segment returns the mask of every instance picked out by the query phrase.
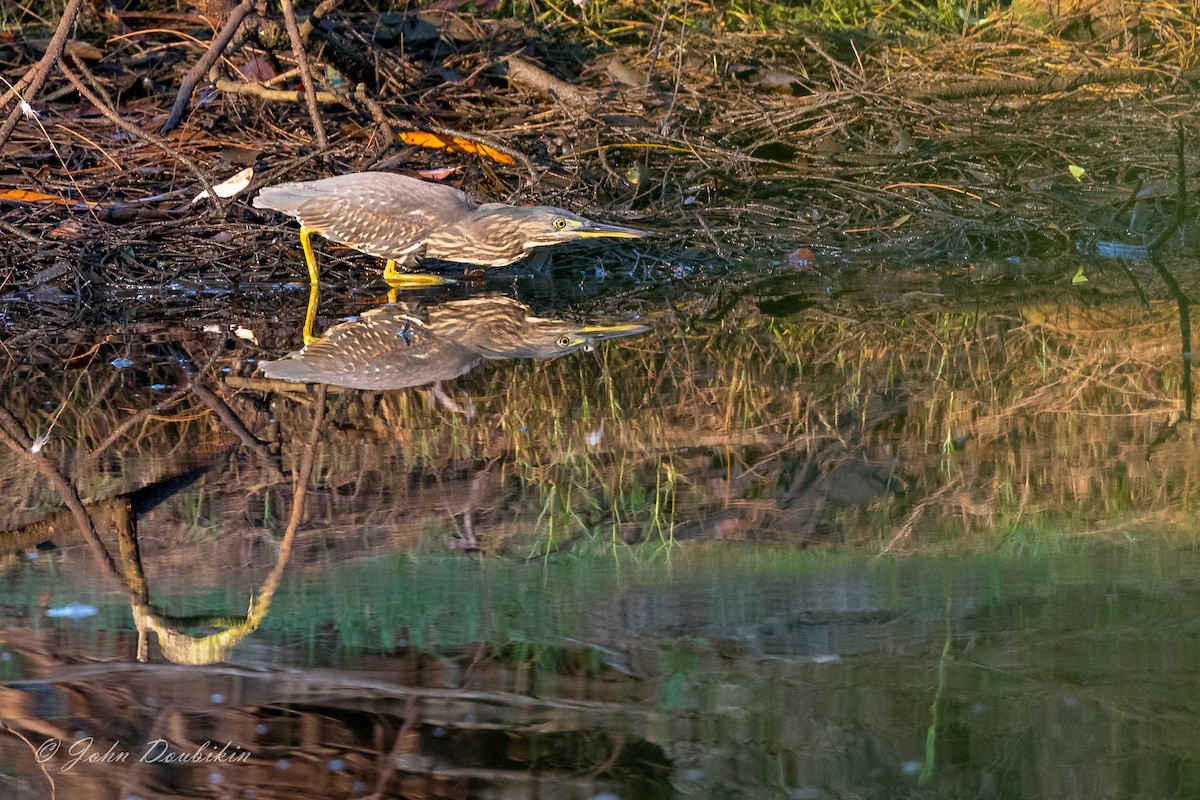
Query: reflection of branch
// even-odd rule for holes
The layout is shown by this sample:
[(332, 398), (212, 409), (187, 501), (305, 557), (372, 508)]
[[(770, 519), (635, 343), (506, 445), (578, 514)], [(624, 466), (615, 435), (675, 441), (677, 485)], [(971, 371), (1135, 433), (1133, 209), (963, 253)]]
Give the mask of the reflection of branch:
[(311, 477), (315, 454), (315, 445), (319, 430), (323, 422), (326, 403), (326, 393), (324, 384), (317, 388), (313, 425), (308, 439), (305, 444), (295, 483), (294, 496), (289, 520), (283, 541), (280, 546), (280, 560), (264, 585), (264, 594), (273, 593), (283, 566), (290, 554), (295, 534), (302, 519), (307, 488)]
[[(180, 401), (192, 392), (192, 381), (189, 373), (189, 380), (187, 385), (177, 389), (161, 401), (151, 406), (145, 407), (128, 417), (114, 428), (112, 432), (89, 453), (87, 457), (89, 461), (96, 459), (102, 454), (130, 429), (139, 424), (152, 413), (164, 411)], [(207, 372), (215, 360), (217, 355), (215, 351), (209, 358), (202, 371)], [(192, 364), (192, 373), (197, 371)], [(179, 353), (173, 353), (178, 360)]]
[(1181, 374), (1181, 388), (1184, 396), (1185, 418), (1191, 421), (1193, 400), (1191, 336), (1189, 300), (1170, 271), (1152, 251), (1150, 261), (1167, 287), (1177, 306), (1180, 327), (1182, 367)]
[(194, 374), (188, 373), (187, 377), (192, 393), (214, 412), (245, 446), (255, 452), (270, 471), (278, 474), (278, 470), (266, 444), (255, 437), (242, 421), (229, 407), (224, 400), (207, 388)]
[(64, 504), (69, 508), (81, 533), (87, 541), (95, 558), (127, 592), (131, 592), (129, 585), (99, 537), (92, 519), (85, 508), (75, 488), (40, 449), (36, 450), (22, 423), (5, 407), (0, 404), (0, 439), (12, 449), (30, 456), (41, 473), (55, 488)]
[(119, 507), (117, 512), (113, 517), (118, 536), (119, 550), (124, 571), (129, 587), (131, 600), (135, 602), (149, 603), (148, 589), (141, 563), (136, 526), (136, 513), (131, 502), (126, 499)]
[(1192, 362), (1189, 300), (1172, 274), (1157, 256), (1157, 249), (1182, 228), (1187, 216), (1187, 191), (1185, 153), (1185, 138), (1183, 126), (1181, 121), (1177, 128), (1176, 154), (1177, 158), (1177, 189), (1176, 212), (1174, 223), (1148, 246), (1149, 260), (1165, 284), (1177, 305), (1180, 328), (1182, 361), (1181, 386), (1184, 397), (1185, 419), (1192, 420), (1193, 390), (1191, 370)]
[[(174, 354), (184, 374), (190, 391), (216, 414), (219, 418), (242, 443), (256, 454), (273, 477), (278, 477), (281, 473), (267, 445), (261, 441), (249, 430), (238, 416), (223, 399), (205, 386), (198, 376), (199, 372), (191, 358), (179, 353)], [(211, 358), (205, 369), (213, 362)]]
[(151, 631), (157, 636), (161, 652), (171, 662), (185, 664), (206, 664), (224, 660), (229, 650), (259, 628), (268, 611), (290, 557), (298, 528), (303, 517), (307, 488), (312, 474), (315, 457), (315, 444), (324, 419), (326, 401), (323, 385), (318, 391), (313, 424), (296, 474), (291, 515), (277, 554), (275, 565), (262, 584), (257, 597), (251, 602), (246, 618), (217, 633), (198, 637), (179, 631), (179, 624), (154, 612), (146, 601), (131, 596), (132, 611), (139, 634), (138, 661), (147, 661), (146, 634)]
[(189, 387), (183, 387), (176, 390), (163, 400), (151, 406), (146, 407), (129, 416), (114, 428), (107, 437), (88, 453), (87, 458), (90, 461), (97, 459), (123, 435), (141, 422), (152, 413), (163, 411), (180, 401), (190, 393)]
[(917, 522), (929, 507), (938, 503), (952, 490), (959, 488), (957, 482), (953, 482), (944, 485), (915, 506), (908, 516), (885, 546), (875, 557), (879, 558), (891, 551), (899, 542), (913, 531)]
[(42, 751), (37, 748), (23, 735), (18, 731), (0, 721), (0, 730), (6, 730), (24, 742), (31, 750), (40, 768), (50, 785), (51, 791), (51, 800), (56, 800), (56, 787), (53, 779), (46, 768), (45, 763), (48, 759), (41, 758)]
[(406, 700), (403, 715), (403, 722), (396, 736), (391, 751), (386, 758), (382, 759), (382, 767), (376, 781), (376, 791), (364, 798), (364, 800), (378, 800), (384, 797), (384, 792), (392, 777), (399, 765), (401, 756), (406, 755), (409, 750), (406, 743), (418, 720), (418, 705), (419, 701), (417, 695), (410, 695)]

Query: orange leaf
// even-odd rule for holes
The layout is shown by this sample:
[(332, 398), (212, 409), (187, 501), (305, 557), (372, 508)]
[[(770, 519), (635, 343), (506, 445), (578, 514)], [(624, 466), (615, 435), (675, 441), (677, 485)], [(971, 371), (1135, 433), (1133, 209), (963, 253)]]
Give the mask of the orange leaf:
[(449, 137), (418, 131), (416, 132), (402, 132), (397, 135), (397, 139), (404, 143), (434, 149), (445, 149), (449, 152), (456, 152), (475, 153), (485, 156), (498, 163), (507, 164), (515, 163), (512, 157), (502, 153), (489, 146), (458, 137)]
[(81, 205), (96, 206), (96, 203), (72, 199), (60, 196), (23, 190), (9, 190), (0, 192), (0, 202), (5, 201), (17, 203), (47, 203), (68, 206), (76, 206)]

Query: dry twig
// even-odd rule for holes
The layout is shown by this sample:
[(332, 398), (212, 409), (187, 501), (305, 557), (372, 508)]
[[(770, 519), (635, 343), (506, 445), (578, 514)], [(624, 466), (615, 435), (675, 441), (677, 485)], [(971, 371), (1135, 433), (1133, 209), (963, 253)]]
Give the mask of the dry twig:
[(290, 0), (280, 0), (287, 30), (304, 89), (306, 105), (312, 122), (318, 147), (323, 150), (328, 146), (328, 139), (320, 115), (315, 94), (315, 88), (302, 37), (297, 25), (294, 8)]
[(0, 149), (6, 144), (22, 115), (40, 92), (54, 64), (60, 62), (69, 32), (74, 25), (82, 4), (82, 0), (69, 0), (65, 8), (61, 19), (41, 59), (0, 98), (0, 108), (15, 96), (18, 101), (0, 128)]
[(244, 0), (232, 10), (225, 25), (214, 39), (209, 48), (189, 72), (182, 82), (174, 103), (160, 133), (166, 134), (178, 126), (190, 102), (193, 91), (201, 79), (216, 62), (233, 38), (244, 21), (254, 11), (254, 0)]

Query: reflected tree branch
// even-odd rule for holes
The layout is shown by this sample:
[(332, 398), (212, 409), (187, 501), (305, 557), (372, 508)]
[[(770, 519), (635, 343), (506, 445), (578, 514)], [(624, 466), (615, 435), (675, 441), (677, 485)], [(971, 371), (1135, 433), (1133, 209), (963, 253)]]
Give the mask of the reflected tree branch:
[(99, 536), (92, 518), (85, 507), (75, 488), (42, 451), (36, 447), (21, 422), (5, 407), (0, 404), (0, 439), (13, 450), (27, 454), (41, 473), (52, 485), (70, 511), (79, 530), (87, 542), (96, 561), (132, 596), (132, 591), (122, 572), (108, 552)]
[(325, 418), (326, 397), (322, 386), (317, 392), (317, 401), (313, 421), (294, 480), (295, 489), (289, 521), (277, 553), (275, 565), (262, 583), (257, 596), (251, 601), (246, 617), (230, 624), (225, 621), (213, 619), (202, 620), (207, 624), (227, 626), (225, 630), (205, 636), (193, 636), (180, 629), (185, 625), (196, 624), (196, 620), (175, 620), (153, 611), (146, 600), (136, 598), (131, 594), (133, 615), (139, 632), (138, 661), (148, 660), (147, 634), (153, 632), (158, 638), (160, 649), (169, 661), (184, 664), (207, 664), (224, 660), (230, 649), (258, 629), (265, 618), (291, 556), (296, 536), (304, 514), (308, 486), (312, 475), (317, 439)]

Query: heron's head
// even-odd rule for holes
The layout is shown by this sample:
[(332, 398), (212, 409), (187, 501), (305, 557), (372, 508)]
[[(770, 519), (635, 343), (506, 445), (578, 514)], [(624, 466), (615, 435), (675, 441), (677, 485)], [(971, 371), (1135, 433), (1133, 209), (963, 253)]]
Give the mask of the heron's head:
[(485, 226), (494, 221), (497, 230), (514, 242), (520, 242), (521, 249), (527, 251), (538, 247), (549, 246), (581, 239), (602, 238), (642, 238), (648, 236), (648, 232), (621, 226), (597, 223), (562, 209), (545, 206), (524, 207), (490, 204), (480, 207), (478, 218)]

